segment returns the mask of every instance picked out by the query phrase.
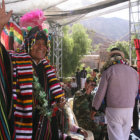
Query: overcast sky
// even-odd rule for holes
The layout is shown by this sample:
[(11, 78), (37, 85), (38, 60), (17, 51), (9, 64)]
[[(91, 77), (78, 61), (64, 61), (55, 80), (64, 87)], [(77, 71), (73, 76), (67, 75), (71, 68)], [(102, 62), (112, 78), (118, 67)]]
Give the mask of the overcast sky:
[(125, 9), (120, 11), (119, 11), (108, 14), (104, 15), (103, 17), (109, 18), (112, 17), (116, 17), (124, 19), (129, 20), (129, 9)]

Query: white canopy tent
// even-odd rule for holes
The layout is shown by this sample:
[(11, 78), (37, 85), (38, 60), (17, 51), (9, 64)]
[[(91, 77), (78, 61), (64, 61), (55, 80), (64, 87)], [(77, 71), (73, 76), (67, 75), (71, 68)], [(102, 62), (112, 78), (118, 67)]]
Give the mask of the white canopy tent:
[[(11, 10), (13, 10), (13, 18), (17, 20), (18, 19), (23, 15), (28, 12), (39, 9), (44, 11), (46, 18), (46, 22), (49, 23), (50, 29), (51, 27), (51, 32), (53, 36), (53, 64), (56, 66), (57, 76), (62, 77), (62, 29), (61, 27), (68, 24), (72, 23), (81, 19), (83, 19), (87, 18), (90, 13), (91, 18), (93, 13), (93, 16), (96, 16), (101, 15), (105, 13), (109, 13), (110, 12), (115, 11), (115, 9), (109, 9), (108, 11), (108, 8), (114, 6), (114, 5), (118, 5), (123, 3), (126, 6), (118, 6), (123, 8), (121, 8), (121, 9), (129, 7), (129, 0), (80, 0), (31, 0), (5, 0), (6, 6), (6, 10), (7, 12)], [(81, 6), (80, 3), (84, 3)], [(116, 10), (120, 10), (117, 7)], [(0, 0), (1, 3), (2, 0)]]
[(65, 0), (5, 0), (6, 6), (6, 11), (13, 10), (13, 14), (16, 15), (20, 15), (20, 16), (26, 13), (32, 11), (30, 10), (40, 9), (44, 11), (45, 10), (55, 6), (61, 3), (67, 1)]
[[(13, 15), (18, 17), (24, 15), (24, 14), (33, 10), (39, 9), (44, 11), (47, 18), (47, 21), (50, 23), (56, 23), (60, 25), (65, 25), (78, 20), (81, 18), (85, 17), (87, 14), (96, 12), (97, 14), (100, 10), (104, 9), (105, 11), (101, 13), (104, 13), (107, 9), (107, 8), (117, 4), (124, 3), (125, 2), (128, 8), (128, 0), (87, 0), (88, 1), (82, 0), (75, 0), (77, 1), (69, 0), (5, 0), (6, 6), (6, 11), (13, 10)], [(81, 7), (80, 3), (84, 3), (84, 7), (83, 4)], [(73, 7), (73, 5), (76, 5), (76, 8)], [(1, 3), (2, 0), (0, 0)], [(80, 5), (77, 5), (78, 4)]]

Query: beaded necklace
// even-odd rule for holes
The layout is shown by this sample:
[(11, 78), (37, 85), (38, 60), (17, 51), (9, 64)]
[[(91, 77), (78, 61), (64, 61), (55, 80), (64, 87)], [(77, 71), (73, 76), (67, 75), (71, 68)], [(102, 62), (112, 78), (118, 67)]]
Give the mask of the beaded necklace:
[(42, 116), (47, 116), (49, 120), (50, 118), (51, 120), (52, 114), (52, 108), (49, 107), (48, 101), (46, 95), (46, 93), (41, 86), (41, 83), (40, 85), (38, 77), (34, 74), (33, 75), (33, 80), (34, 94), (35, 98), (38, 100), (39, 104), (37, 105), (36, 106), (36, 107), (39, 111)]
[(115, 57), (111, 57), (104, 65), (101, 70), (101, 73), (103, 73), (103, 71), (104, 71), (110, 67), (111, 66), (117, 64), (124, 64), (129, 65), (129, 64), (128, 60), (125, 59), (120, 56), (113, 56)]

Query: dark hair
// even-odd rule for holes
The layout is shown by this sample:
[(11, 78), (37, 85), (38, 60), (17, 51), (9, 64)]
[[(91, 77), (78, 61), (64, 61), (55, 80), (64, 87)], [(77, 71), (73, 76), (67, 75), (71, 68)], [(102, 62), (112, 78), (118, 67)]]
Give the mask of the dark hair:
[(33, 36), (38, 32), (40, 31), (38, 26), (37, 26), (33, 28), (29, 31), (29, 32), (27, 36), (27, 38), (29, 38)]
[(95, 68), (96, 69), (93, 69), (94, 72), (99, 73), (99, 70)]
[(110, 51), (110, 52), (115, 51), (115, 50), (120, 51), (120, 49), (116, 47), (114, 49), (113, 47)]
[[(110, 55), (111, 57), (122, 56), (120, 53), (115, 53)], [(112, 48), (110, 51), (110, 52), (117, 51), (121, 51), (119, 48), (115, 47), (116, 48)]]
[(25, 39), (25, 48), (26, 52), (30, 53), (29, 52), (29, 48), (31, 48), (32, 44), (31, 44), (33, 40), (33, 39), (38, 40), (39, 40), (43, 39), (45, 42), (47, 48), (47, 46), (48, 38), (45, 33), (46, 32), (42, 30), (40, 31), (38, 26), (37, 26), (33, 28), (32, 28), (29, 32), (26, 38)]
[(137, 71), (137, 66), (132, 66), (134, 65), (130, 66)]

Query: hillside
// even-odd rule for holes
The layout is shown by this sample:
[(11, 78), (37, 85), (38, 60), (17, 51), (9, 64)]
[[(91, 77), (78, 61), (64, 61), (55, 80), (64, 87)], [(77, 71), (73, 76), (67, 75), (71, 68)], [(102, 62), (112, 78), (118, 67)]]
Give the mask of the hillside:
[[(107, 49), (109, 46), (110, 45), (114, 42), (111, 40), (110, 40), (104, 36), (100, 34), (95, 32), (92, 30), (87, 30), (87, 34), (88, 34), (90, 39), (92, 40), (92, 44), (93, 50), (92, 54), (99, 53), (100, 50)], [(101, 49), (95, 49), (99, 47)]]
[(121, 19), (117, 18), (107, 18), (100, 17), (96, 18), (90, 19), (83, 21), (79, 22), (84, 25), (84, 26), (90, 30), (94, 30), (95, 32), (104, 36), (110, 40), (116, 41), (121, 39), (122, 38), (127, 34), (128, 34), (129, 30), (129, 22), (126, 20)]
[(120, 37), (120, 41), (129, 41), (129, 34), (124, 35), (121, 39)]

